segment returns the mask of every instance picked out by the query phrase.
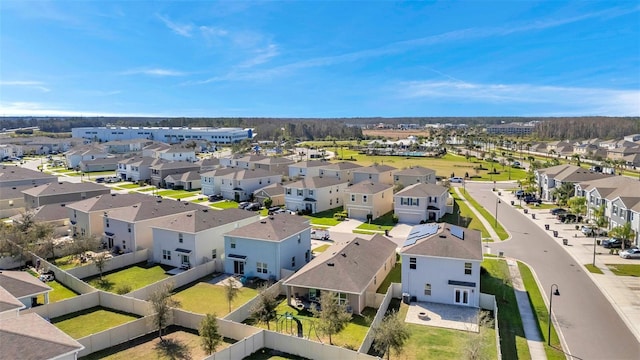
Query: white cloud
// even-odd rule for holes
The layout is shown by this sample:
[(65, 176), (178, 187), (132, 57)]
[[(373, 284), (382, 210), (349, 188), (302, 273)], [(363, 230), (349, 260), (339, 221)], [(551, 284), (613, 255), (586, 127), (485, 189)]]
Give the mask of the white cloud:
[(228, 35), (228, 31), (217, 27), (211, 26), (199, 26), (199, 29), (202, 35), (205, 39), (211, 39), (221, 37)]
[(49, 92), (50, 90), (49, 88), (45, 87), (43, 82), (37, 81), (0, 81), (0, 86), (12, 86), (25, 87), (29, 88), (36, 89), (43, 92)]
[(9, 102), (7, 103), (0, 103), (0, 115), (5, 116), (78, 116), (106, 116), (133, 117), (156, 116), (160, 116), (157, 114), (131, 113), (104, 112), (61, 109), (46, 104), (31, 102)]
[(193, 24), (179, 24), (171, 20), (167, 17), (156, 13), (157, 18), (161, 20), (165, 25), (175, 33), (182, 36), (187, 37), (192, 37)]
[(527, 84), (484, 84), (455, 81), (413, 81), (399, 84), (397, 92), (401, 98), (430, 99), (453, 99), (468, 103), (479, 102), (494, 104), (537, 104), (557, 109), (565, 109), (574, 115), (577, 111), (584, 115), (640, 116), (640, 90), (616, 90), (612, 89), (546, 86)]
[(278, 45), (273, 44), (268, 44), (266, 47), (257, 49), (253, 51), (254, 57), (245, 61), (238, 66), (242, 68), (251, 67), (262, 64), (267, 62), (273, 58), (279, 55)]
[(183, 76), (187, 73), (179, 71), (169, 69), (157, 68), (141, 68), (139, 69), (133, 69), (122, 72), (121, 75), (144, 75), (162, 77), (170, 77)]

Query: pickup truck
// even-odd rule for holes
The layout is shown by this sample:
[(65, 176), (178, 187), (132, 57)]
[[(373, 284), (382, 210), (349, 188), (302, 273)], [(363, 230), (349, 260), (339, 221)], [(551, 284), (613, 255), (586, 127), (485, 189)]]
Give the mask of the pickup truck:
[(312, 229), (311, 232), (311, 239), (318, 240), (328, 240), (330, 239), (330, 235), (328, 230), (318, 229)]

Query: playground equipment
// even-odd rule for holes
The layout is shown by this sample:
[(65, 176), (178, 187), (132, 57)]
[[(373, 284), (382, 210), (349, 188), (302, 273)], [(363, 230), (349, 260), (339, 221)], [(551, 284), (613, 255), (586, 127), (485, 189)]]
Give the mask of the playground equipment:
[(301, 338), (304, 337), (303, 332), (303, 328), (302, 324), (300, 320), (293, 316), (293, 314), (289, 312), (283, 313), (285, 314), (277, 315), (276, 320), (276, 331), (281, 332), (287, 332), (290, 334), (294, 334), (293, 323), (296, 323), (297, 336)]

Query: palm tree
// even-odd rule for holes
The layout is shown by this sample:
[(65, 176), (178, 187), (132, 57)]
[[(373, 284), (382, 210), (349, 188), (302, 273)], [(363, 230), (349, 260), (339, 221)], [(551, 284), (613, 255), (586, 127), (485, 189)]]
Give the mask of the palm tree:
[(627, 221), (624, 225), (614, 227), (610, 232), (610, 236), (620, 239), (622, 242), (621, 247), (623, 251), (625, 248), (625, 243), (630, 241), (635, 238), (635, 232), (631, 228), (631, 222)]

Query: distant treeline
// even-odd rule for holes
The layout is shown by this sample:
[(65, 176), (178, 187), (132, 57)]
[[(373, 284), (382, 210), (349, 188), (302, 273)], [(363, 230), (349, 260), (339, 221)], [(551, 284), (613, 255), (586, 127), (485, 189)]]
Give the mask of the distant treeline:
[(599, 138), (600, 139), (619, 139), (627, 135), (640, 133), (640, 117), (629, 117), (625, 118), (613, 117), (585, 117), (575, 118), (558, 118), (548, 119), (537, 124), (534, 131), (536, 137), (542, 140), (566, 139), (570, 140)]

